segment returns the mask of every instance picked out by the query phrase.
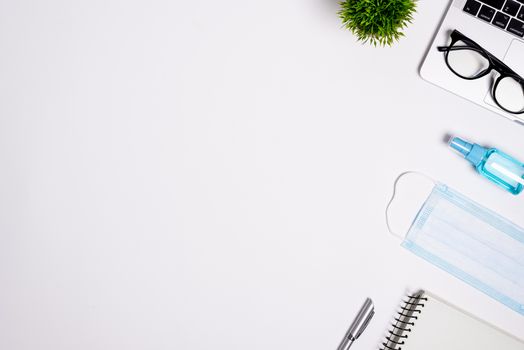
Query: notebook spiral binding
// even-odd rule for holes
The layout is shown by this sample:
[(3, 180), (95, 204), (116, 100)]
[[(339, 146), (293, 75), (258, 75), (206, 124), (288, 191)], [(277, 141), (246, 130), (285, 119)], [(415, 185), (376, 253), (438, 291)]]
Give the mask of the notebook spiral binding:
[(402, 350), (402, 345), (404, 345), (409, 333), (412, 329), (418, 319), (418, 315), (422, 312), (422, 309), (425, 305), (427, 298), (423, 297), (424, 291), (419, 291), (411, 295), (408, 295), (408, 301), (403, 300), (400, 306), (400, 310), (398, 312), (397, 317), (394, 318), (395, 322), (391, 324), (393, 328), (389, 330), (387, 335), (379, 350)]

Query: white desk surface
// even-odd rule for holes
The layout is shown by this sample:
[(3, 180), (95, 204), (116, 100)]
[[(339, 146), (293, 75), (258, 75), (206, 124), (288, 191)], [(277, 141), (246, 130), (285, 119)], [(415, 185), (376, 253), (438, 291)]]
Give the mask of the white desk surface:
[(0, 349), (189, 349), (335, 349), (366, 295), (374, 298), (377, 315), (353, 349), (376, 349), (404, 291), (422, 287), (523, 339), (524, 317), (408, 252), (385, 230), (384, 211), (396, 175), (409, 168), (423, 171), (523, 225), (524, 196), (512, 197), (480, 177), (441, 141), (446, 133), (457, 134), (482, 144), (493, 145), (524, 159), (524, 128), (431, 85), (419, 78), (418, 68), (448, 2), (420, 0), (414, 22), (406, 31), (406, 37), (392, 48), (374, 48), (356, 42), (337, 17), (338, 0), (240, 1), (137, 1), (0, 1)]

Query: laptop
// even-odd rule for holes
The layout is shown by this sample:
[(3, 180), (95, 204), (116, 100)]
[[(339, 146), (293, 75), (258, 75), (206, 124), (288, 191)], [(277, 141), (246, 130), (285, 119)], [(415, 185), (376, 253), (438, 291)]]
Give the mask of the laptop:
[(445, 62), (444, 53), (437, 50), (437, 46), (445, 46), (450, 44), (450, 33), (456, 29), (502, 61), (520, 76), (524, 77), (524, 0), (452, 0), (447, 12), (421, 66), (420, 75), (427, 81), (490, 110), (518, 123), (524, 125), (524, 114), (515, 114), (509, 113), (498, 107), (493, 99), (491, 91), (494, 79), (499, 75), (494, 71), (486, 76), (475, 80), (468, 80), (460, 78), (449, 69)]

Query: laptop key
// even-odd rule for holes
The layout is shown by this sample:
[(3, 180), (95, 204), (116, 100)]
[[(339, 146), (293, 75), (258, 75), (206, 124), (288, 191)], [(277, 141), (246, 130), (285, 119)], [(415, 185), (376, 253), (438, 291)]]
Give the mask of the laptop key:
[(506, 0), (479, 0), (483, 3), (495, 8), (499, 10), (501, 9), (505, 1)]
[(501, 12), (497, 12), (492, 22), (495, 25), (503, 29), (505, 29), (507, 24), (508, 24), (510, 18), (508, 15), (504, 14)]
[(465, 5), (463, 9), (464, 11), (473, 15), (474, 16), (476, 16), (481, 5), (482, 4), (477, 1), (473, 0), (468, 0)]
[(490, 23), (495, 13), (495, 10), (487, 6), (483, 5), (478, 14), (478, 17)]
[(512, 18), (506, 30), (520, 37), (524, 37), (524, 22), (520, 21), (516, 19)]
[(504, 12), (512, 16), (515, 16), (519, 10), (520, 4), (516, 2), (511, 0), (507, 0), (507, 1), (503, 8), (503, 12)]
[(523, 20), (524, 20), (524, 5), (520, 10), (517, 16), (518, 19)]
[(482, 4), (477, 1), (473, 0), (468, 0), (465, 5), (463, 9), (464, 11), (473, 15), (474, 16), (476, 16), (481, 5)]

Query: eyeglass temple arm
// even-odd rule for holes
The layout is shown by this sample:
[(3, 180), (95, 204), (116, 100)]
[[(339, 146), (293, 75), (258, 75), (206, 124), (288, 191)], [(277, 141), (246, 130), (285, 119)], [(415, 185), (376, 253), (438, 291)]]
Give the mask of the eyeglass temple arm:
[(459, 50), (470, 50), (478, 52), (483, 53), (483, 51), (477, 48), (469, 46), (438, 46), (437, 49), (440, 52), (445, 52)]

